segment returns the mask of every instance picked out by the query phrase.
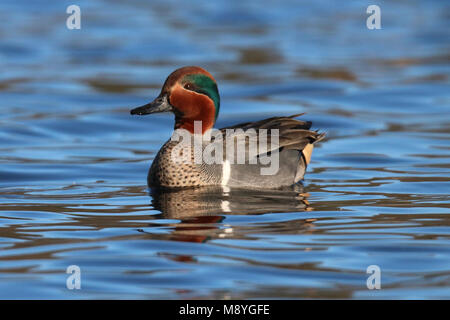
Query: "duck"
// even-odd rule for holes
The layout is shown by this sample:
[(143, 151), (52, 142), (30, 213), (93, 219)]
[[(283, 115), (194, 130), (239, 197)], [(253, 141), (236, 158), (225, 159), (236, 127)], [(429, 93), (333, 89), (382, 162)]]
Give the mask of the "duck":
[[(209, 72), (199, 66), (186, 66), (175, 70), (166, 79), (159, 95), (152, 102), (130, 110), (131, 115), (144, 115), (167, 112), (173, 113), (175, 117), (174, 134), (159, 150), (148, 171), (147, 183), (150, 188), (177, 188), (219, 186), (228, 188), (275, 189), (294, 185), (301, 181), (311, 160), (312, 152), (316, 143), (324, 139), (325, 135), (317, 130), (310, 130), (312, 122), (295, 119), (304, 114), (296, 114), (289, 116), (277, 116), (253, 122), (246, 122), (218, 129), (214, 128), (220, 110), (220, 96), (216, 80)], [(237, 149), (237, 139), (245, 145), (244, 151)], [(216, 161), (205, 161), (206, 150)], [(250, 152), (252, 142), (256, 144), (255, 152)], [(174, 139), (175, 133), (178, 133), (178, 139)], [(228, 141), (234, 142), (228, 145)]]

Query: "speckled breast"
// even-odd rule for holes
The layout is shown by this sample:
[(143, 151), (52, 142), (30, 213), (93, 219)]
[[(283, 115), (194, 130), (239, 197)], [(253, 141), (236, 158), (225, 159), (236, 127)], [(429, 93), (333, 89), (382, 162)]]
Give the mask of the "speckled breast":
[(169, 140), (163, 146), (158, 153), (150, 167), (147, 180), (149, 187), (157, 187), (161, 186), (168, 187), (188, 187), (203, 186), (220, 185), (222, 174), (221, 165), (215, 165), (197, 164), (194, 160), (194, 148), (189, 146), (184, 146), (181, 144)]

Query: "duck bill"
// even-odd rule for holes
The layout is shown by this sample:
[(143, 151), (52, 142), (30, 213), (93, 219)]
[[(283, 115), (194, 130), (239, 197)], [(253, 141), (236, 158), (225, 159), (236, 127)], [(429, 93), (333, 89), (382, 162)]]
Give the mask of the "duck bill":
[(131, 115), (145, 115), (155, 113), (169, 112), (173, 111), (173, 108), (167, 100), (167, 96), (160, 96), (150, 103), (147, 104), (133, 109), (130, 112)]

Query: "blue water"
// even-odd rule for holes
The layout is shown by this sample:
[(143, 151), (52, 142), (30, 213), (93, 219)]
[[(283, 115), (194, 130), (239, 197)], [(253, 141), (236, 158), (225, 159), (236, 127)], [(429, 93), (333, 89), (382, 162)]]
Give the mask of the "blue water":
[[(0, 4), (0, 210), (0, 299), (97, 299), (104, 298), (125, 299), (332, 298), (400, 298), (415, 299), (450, 298), (450, 85), (450, 35), (449, 4), (444, 1), (378, 1), (382, 14), (382, 30), (367, 30), (366, 23), (368, 1), (225, 1), (76, 1), (82, 10), (81, 30), (66, 29), (68, 1), (38, 1), (22, 2), (6, 0)], [(274, 116), (306, 112), (305, 119), (313, 121), (313, 127), (327, 133), (327, 139), (317, 145), (302, 186), (294, 191), (185, 190), (151, 193), (146, 186), (146, 173), (158, 149), (172, 134), (173, 116), (130, 117), (129, 110), (156, 97), (168, 73), (183, 65), (200, 65), (212, 73), (218, 82), (221, 95), (221, 109), (217, 127)], [(369, 290), (366, 285), (368, 265), (378, 265), (381, 271), (381, 290)], [(68, 290), (66, 268), (72, 264), (81, 268), (81, 290)]]

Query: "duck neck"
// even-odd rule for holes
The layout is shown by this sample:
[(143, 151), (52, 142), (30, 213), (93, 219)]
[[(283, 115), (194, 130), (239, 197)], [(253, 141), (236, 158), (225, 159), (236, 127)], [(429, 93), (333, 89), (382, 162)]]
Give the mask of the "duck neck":
[(201, 132), (202, 135), (208, 130), (212, 129), (215, 122), (214, 115), (213, 113), (212, 117), (207, 115), (208, 114), (203, 113), (204, 117), (184, 117), (176, 115), (175, 120), (175, 125), (174, 129), (183, 129), (187, 130), (192, 134)]

